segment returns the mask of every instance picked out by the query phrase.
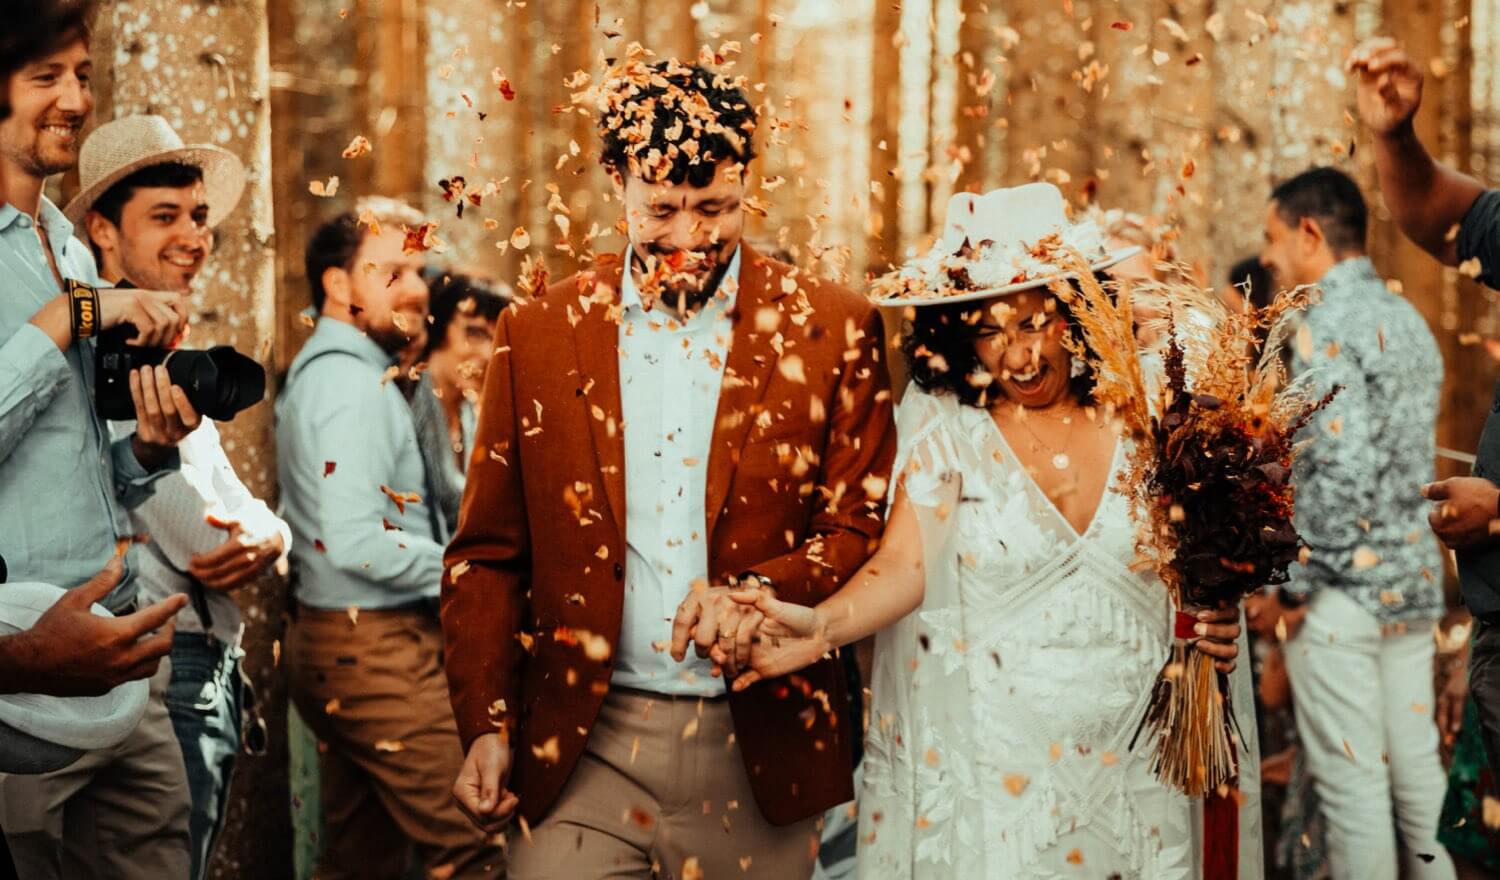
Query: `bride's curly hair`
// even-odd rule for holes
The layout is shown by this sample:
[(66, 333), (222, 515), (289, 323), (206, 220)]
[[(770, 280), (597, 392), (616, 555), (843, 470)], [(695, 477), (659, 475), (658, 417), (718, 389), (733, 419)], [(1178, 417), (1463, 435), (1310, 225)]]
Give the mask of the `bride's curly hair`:
[[(917, 386), (932, 394), (953, 394), (962, 404), (986, 409), (1002, 397), (995, 376), (987, 383), (982, 379), (988, 374), (975, 348), (981, 337), (979, 314), (985, 300), (912, 307), (912, 317), (903, 321), (900, 346), (911, 376)], [(1093, 352), (1084, 341), (1071, 312), (1062, 300), (1052, 295), (1057, 314), (1066, 321), (1070, 339), (1092, 364)], [(1083, 404), (1093, 404), (1095, 383), (1092, 368), (1078, 376), (1069, 378), (1069, 391)], [(1100, 275), (1101, 282), (1110, 280)]]

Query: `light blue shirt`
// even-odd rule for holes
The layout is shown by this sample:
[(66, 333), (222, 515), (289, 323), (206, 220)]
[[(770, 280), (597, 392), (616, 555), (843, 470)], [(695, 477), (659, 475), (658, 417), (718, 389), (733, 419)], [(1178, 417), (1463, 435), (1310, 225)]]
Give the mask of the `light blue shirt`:
[(354, 326), (324, 317), (294, 361), (276, 406), (276, 434), (283, 515), (293, 532), (291, 557), (298, 573), (293, 595), (304, 604), (321, 609), (388, 608), (437, 598), (441, 585), (443, 548), (429, 505), (427, 480), (408, 402), (387, 373), (396, 360)]
[[(126, 511), (148, 495), (151, 481), (175, 467), (175, 463), (149, 476), (134, 456), (128, 437), (112, 443), (107, 426), (94, 410), (94, 341), (76, 341), (65, 353), (29, 319), (60, 292), (32, 218), (9, 205), (0, 206), (0, 549), (13, 581), (42, 581), (70, 588), (87, 581), (103, 568), (120, 542), (134, 535)], [(73, 227), (57, 207), (43, 197), (39, 215), (61, 275), (96, 285), (100, 283), (89, 248), (73, 237)], [(133, 546), (120, 584), (104, 603), (113, 610), (123, 609), (135, 599), (136, 589)]]
[(732, 313), (736, 299), (741, 255), (737, 249), (713, 298), (683, 322), (664, 303), (646, 311), (628, 266), (622, 276), (618, 343), (625, 460), (625, 554), (622, 626), (613, 684), (672, 695), (723, 695), (725, 681), (711, 677), (711, 663), (689, 650), (687, 661), (679, 664), (659, 646), (671, 639), (671, 618), (696, 582), (707, 584), (709, 571), (706, 526), (707, 469), (725, 363), (733, 337)]

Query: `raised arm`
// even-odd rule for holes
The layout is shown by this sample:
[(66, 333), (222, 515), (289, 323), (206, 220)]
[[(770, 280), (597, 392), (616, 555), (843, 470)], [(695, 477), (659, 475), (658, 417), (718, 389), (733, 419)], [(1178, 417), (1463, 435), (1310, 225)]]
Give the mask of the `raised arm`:
[(1402, 233), (1445, 264), (1455, 265), (1460, 261), (1458, 240), (1454, 232), (1485, 188), (1478, 181), (1435, 161), (1415, 134), (1413, 119), (1421, 103), (1423, 74), (1394, 38), (1382, 37), (1368, 40), (1354, 50), (1346, 65), (1357, 77), (1357, 103), (1362, 120), (1372, 132), (1380, 189)]

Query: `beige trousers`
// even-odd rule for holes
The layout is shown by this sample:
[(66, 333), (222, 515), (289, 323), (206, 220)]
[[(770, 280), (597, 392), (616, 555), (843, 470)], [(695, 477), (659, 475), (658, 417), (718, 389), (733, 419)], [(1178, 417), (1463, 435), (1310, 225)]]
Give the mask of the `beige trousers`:
[(189, 821), (191, 803), (182, 753), (162, 697), (172, 674), (166, 659), (150, 682), (150, 697), (145, 715), (135, 731), (116, 748), (90, 752), (71, 765), (53, 773), (34, 775), (0, 774), (0, 820), (19, 878), (42, 880), (188, 880), (191, 864)]
[(503, 878), (503, 851), (464, 817), (450, 792), (463, 758), (442, 665), (440, 627), (434, 615), (418, 610), (362, 610), (356, 615), (301, 608), (288, 633), (286, 658), (291, 696), (301, 715), (320, 740), (320, 777), (325, 823), (324, 852), (315, 876), (320, 880), (395, 880), (409, 876), (406, 867), (413, 847), (429, 878)]
[(820, 815), (782, 828), (768, 824), (757, 808), (738, 746), (727, 700), (672, 697), (616, 688), (610, 692), (589, 735), (586, 749), (554, 808), (539, 825), (528, 830), (512, 827), (509, 880), (554, 880), (558, 878), (610, 878), (614, 880), (725, 880), (741, 878), (805, 880), (811, 875), (818, 848)]

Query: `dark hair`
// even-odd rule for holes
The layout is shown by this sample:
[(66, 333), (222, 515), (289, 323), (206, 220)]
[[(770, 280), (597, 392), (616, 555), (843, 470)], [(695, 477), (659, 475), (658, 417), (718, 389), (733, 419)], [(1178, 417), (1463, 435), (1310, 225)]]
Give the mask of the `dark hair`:
[(1279, 184), (1270, 195), (1283, 222), (1294, 226), (1309, 217), (1317, 221), (1331, 249), (1336, 253), (1365, 249), (1368, 220), (1367, 206), (1357, 183), (1345, 173), (1330, 167), (1315, 167)]
[[(985, 301), (914, 307), (914, 318), (904, 322), (900, 343), (912, 380), (925, 391), (935, 394), (952, 393), (961, 403), (981, 408), (997, 400), (997, 386), (992, 382), (988, 387), (970, 382), (970, 376), (986, 371), (976, 351), (976, 343), (980, 340), (979, 315)], [(1069, 379), (1069, 390), (1083, 403), (1093, 403), (1095, 383), (1091, 370)], [(1054, 296), (1056, 313), (1067, 322), (1070, 338), (1081, 346), (1091, 361), (1091, 354), (1077, 329), (1072, 313), (1062, 301)]]
[(78, 39), (88, 40), (96, 0), (5, 0), (0, 6), (0, 121), (8, 118), (11, 112), (9, 101), (9, 88), (11, 77), (23, 68), (62, 49)]
[(1238, 261), (1228, 272), (1227, 283), (1236, 288), (1254, 308), (1266, 308), (1272, 301), (1276, 294), (1274, 283), (1269, 271), (1263, 265), (1258, 256), (1249, 256)]
[[(756, 155), (752, 138), (759, 117), (743, 90), (726, 75), (697, 65), (683, 65), (672, 59), (642, 66), (647, 76), (632, 77), (619, 88), (619, 108), (600, 116), (601, 164), (624, 175), (703, 188), (711, 182), (719, 163), (729, 160), (746, 166)], [(659, 151), (662, 163), (648, 168), (647, 161), (653, 151)], [(691, 152), (681, 149), (681, 142), (695, 140), (698, 149)], [(669, 133), (675, 130), (680, 134), (669, 141)]]
[(342, 213), (325, 222), (315, 230), (305, 250), (304, 267), (313, 309), (321, 313), (326, 297), (322, 276), (329, 268), (337, 268), (351, 272), (356, 255), (368, 231), (364, 221), (371, 221), (384, 228), (416, 228), (423, 223), (422, 215), (404, 201), (380, 196), (367, 196), (356, 202), (353, 210)]
[(326, 298), (326, 291), (323, 284), (324, 273), (331, 268), (350, 270), (365, 233), (354, 212), (344, 212), (324, 223), (315, 230), (306, 248), (304, 266), (312, 304), (315, 311), (321, 312)]
[[(420, 359), (426, 360), (444, 341), (449, 326), (457, 313), (477, 315), (488, 321), (496, 321), (510, 300), (487, 282), (465, 274), (445, 274), (430, 282), (429, 314), (430, 322), (425, 348)], [(473, 305), (464, 308), (466, 302)]]
[(128, 175), (112, 185), (93, 202), (91, 210), (100, 214), (117, 227), (120, 223), (124, 207), (140, 188), (181, 188), (191, 186), (203, 180), (203, 170), (198, 166), (180, 162), (164, 162), (142, 168)]

